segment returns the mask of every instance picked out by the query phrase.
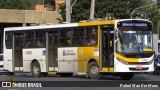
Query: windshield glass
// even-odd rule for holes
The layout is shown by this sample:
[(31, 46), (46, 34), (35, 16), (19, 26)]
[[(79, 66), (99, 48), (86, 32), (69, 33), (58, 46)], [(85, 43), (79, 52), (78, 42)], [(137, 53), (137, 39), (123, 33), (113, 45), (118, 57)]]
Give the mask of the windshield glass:
[(136, 30), (132, 29), (126, 30), (125, 28), (121, 29), (123, 28), (119, 28), (117, 40), (118, 40), (117, 45), (117, 50), (118, 52), (129, 53), (136, 53), (143, 52), (143, 49), (147, 48), (151, 48), (152, 46), (152, 34), (151, 30)]

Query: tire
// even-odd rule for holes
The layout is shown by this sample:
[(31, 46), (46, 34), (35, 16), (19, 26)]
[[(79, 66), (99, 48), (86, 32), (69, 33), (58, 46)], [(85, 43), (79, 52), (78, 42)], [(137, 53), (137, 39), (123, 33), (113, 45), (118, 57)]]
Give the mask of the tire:
[(62, 77), (70, 77), (74, 74), (72, 73), (60, 73), (58, 74)]
[(134, 75), (134, 73), (122, 73), (124, 74), (120, 74), (120, 77), (124, 80), (130, 80)]
[(160, 75), (160, 70), (158, 69), (157, 68), (154, 72), (154, 75)]
[(34, 61), (31, 65), (31, 72), (32, 76), (37, 77), (43, 76), (42, 75), (40, 67), (40, 64), (36, 61)]
[(98, 79), (102, 76), (101, 75), (99, 72), (99, 68), (97, 63), (95, 62), (90, 62), (88, 65), (87, 71), (87, 75), (86, 78), (94, 79)]

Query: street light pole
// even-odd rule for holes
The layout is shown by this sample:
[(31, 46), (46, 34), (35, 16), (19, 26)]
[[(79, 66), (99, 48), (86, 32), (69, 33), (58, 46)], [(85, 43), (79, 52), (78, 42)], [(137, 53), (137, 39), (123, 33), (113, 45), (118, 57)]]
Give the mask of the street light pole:
[(91, 0), (91, 5), (90, 14), (90, 18), (91, 20), (94, 19), (94, 15), (95, 7), (95, 0)]
[(136, 8), (131, 12), (131, 20), (133, 18), (133, 14), (139, 9), (141, 9), (155, 4), (156, 3), (152, 3), (152, 4), (147, 5)]
[(72, 5), (71, 4), (71, 0), (66, 0), (66, 22), (69, 22), (70, 24), (71, 20), (72, 8), (76, 2), (77, 0), (74, 1)]
[(71, 10), (70, 12), (71, 6), (71, 0), (66, 0), (66, 22), (69, 22), (70, 24), (71, 20)]

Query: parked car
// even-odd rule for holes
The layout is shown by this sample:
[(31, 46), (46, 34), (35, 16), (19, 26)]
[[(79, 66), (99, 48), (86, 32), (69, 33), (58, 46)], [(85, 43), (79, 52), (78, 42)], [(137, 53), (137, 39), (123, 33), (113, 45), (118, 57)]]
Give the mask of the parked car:
[(0, 54), (0, 68), (3, 68), (3, 54)]
[(153, 73), (155, 75), (160, 75), (160, 55), (156, 55), (154, 61), (154, 67), (155, 69)]

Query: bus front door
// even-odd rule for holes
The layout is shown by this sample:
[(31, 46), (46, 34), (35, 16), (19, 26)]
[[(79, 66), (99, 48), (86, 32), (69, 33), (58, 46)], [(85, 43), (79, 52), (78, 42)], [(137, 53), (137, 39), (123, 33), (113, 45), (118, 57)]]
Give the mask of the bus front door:
[(47, 32), (47, 36), (46, 34), (47, 38), (46, 42), (47, 41), (46, 45), (47, 51), (47, 58), (48, 64), (47, 62), (48, 66), (47, 64), (48, 68), (48, 71), (58, 71), (58, 59), (57, 61), (58, 57), (57, 53), (58, 41), (58, 31), (50, 31), (52, 32)]
[(14, 36), (13, 41), (13, 63), (14, 71), (22, 71), (23, 69), (23, 59), (22, 54), (23, 56), (22, 52), (23, 42), (23, 34), (19, 33), (15, 33), (17, 34), (13, 34), (13, 38)]
[(102, 28), (101, 31), (102, 29), (101, 36), (101, 43), (102, 41), (101, 50), (101, 61), (102, 71), (104, 71), (113, 72), (114, 70), (113, 66), (114, 68), (114, 44), (113, 46), (114, 42), (114, 35), (113, 30), (115, 29), (109, 28)]

